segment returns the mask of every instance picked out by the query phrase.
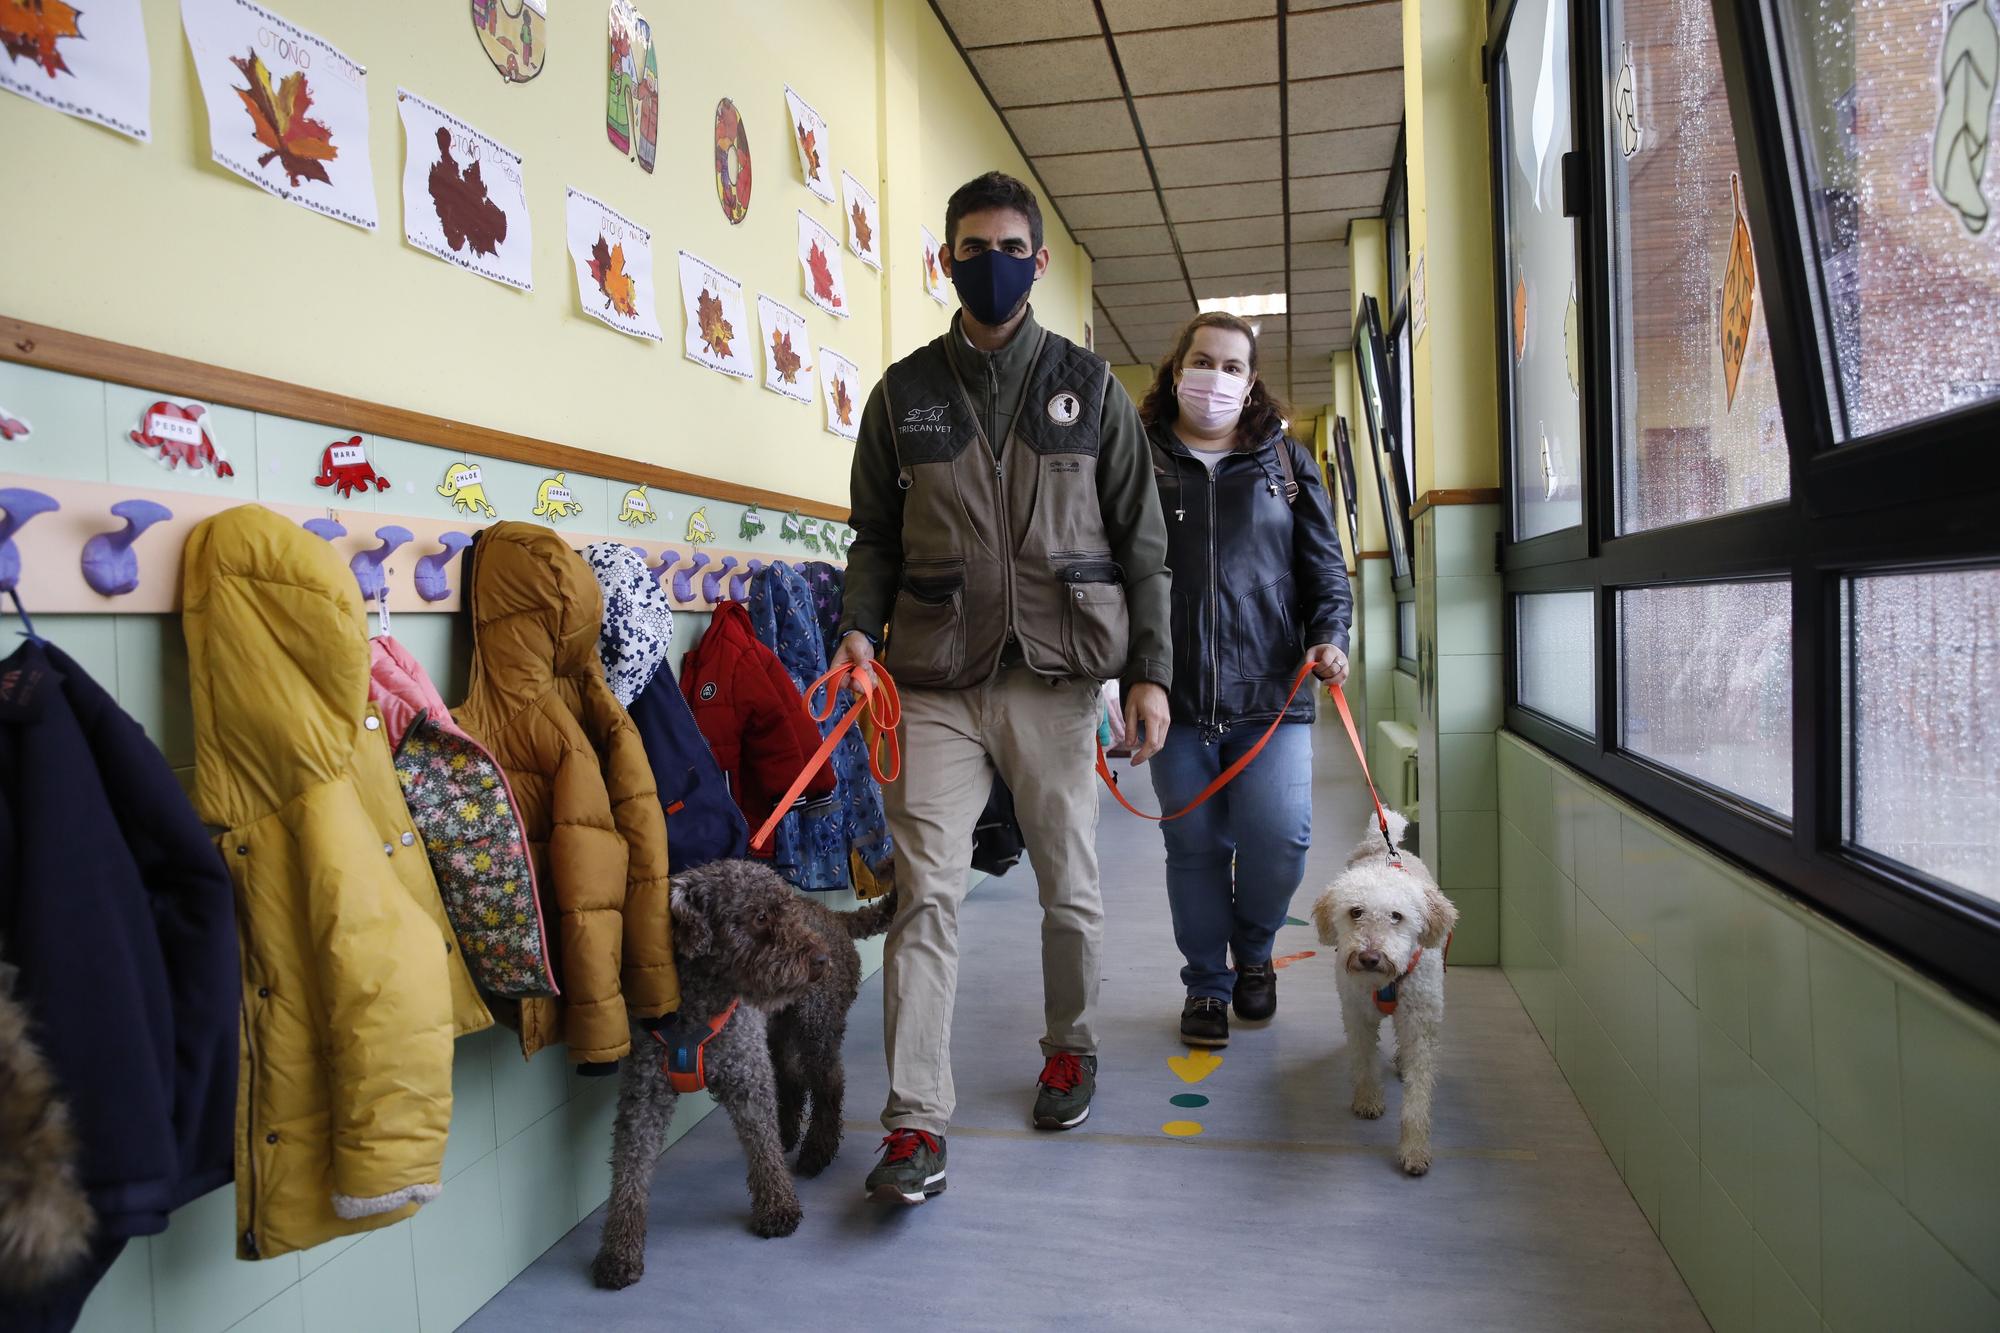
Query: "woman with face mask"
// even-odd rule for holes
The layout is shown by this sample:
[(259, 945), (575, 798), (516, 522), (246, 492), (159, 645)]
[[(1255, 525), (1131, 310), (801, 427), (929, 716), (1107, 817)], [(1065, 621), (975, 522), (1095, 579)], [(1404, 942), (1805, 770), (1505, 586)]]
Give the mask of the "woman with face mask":
[(1229, 1006), (1244, 1021), (1267, 1020), (1277, 1009), (1272, 944), (1302, 878), (1310, 837), (1314, 692), (1306, 689), (1287, 705), (1293, 681), (1308, 661), (1321, 681), (1344, 682), (1352, 600), (1328, 496), (1312, 458), (1284, 433), (1283, 407), (1257, 376), (1256, 328), (1232, 314), (1197, 315), (1183, 330), (1139, 410), (1149, 436), (1169, 543), (1174, 661), (1170, 733), (1149, 767), (1162, 810), (1182, 809), (1282, 716), (1270, 742), (1238, 778), (1191, 814), (1163, 825), (1168, 894), (1187, 993), (1179, 1030), (1186, 1043), (1214, 1047), (1227, 1043)]

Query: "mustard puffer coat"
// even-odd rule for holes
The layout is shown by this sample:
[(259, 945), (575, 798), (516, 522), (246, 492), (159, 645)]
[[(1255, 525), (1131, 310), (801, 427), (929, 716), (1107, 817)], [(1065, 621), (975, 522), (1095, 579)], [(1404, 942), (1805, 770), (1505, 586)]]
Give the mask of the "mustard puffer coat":
[(460, 958), (430, 867), (407, 812), (381, 722), (369, 702), (370, 654), (362, 601), (354, 577), (329, 544), (269, 510), (246, 504), (201, 522), (185, 543), (183, 605), (196, 733), (196, 808), (218, 836), (237, 896), (243, 998), (235, 1142), (238, 1256), (268, 1258), (399, 1221), (437, 1193), (450, 1121), (453, 1038), (493, 1022)]
[(492, 753), (508, 776), (531, 850), (546, 920), (552, 920), (560, 997), (522, 999), (517, 1017), (524, 1055), (565, 1040), (575, 1063), (618, 1061), (630, 1050), (630, 1016), (654, 1018), (678, 1008), (679, 992), (672, 954), (666, 824), (642, 738), (607, 683), (598, 650), (603, 614), (602, 592), (588, 564), (551, 529), (527, 522), (501, 522), (483, 531), (467, 554), (466, 603), (475, 641), (466, 702), (453, 710), (456, 722)]

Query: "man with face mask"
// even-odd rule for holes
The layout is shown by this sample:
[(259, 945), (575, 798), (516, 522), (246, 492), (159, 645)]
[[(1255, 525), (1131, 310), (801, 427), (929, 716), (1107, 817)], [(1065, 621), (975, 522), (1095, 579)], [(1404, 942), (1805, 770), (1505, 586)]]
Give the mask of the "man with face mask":
[(1102, 359), (1036, 323), (1029, 292), (1049, 264), (1036, 195), (1017, 179), (991, 172), (958, 189), (947, 204), (945, 266), (962, 304), (946, 334), (889, 368), (865, 407), (850, 483), (853, 525), (838, 662), (866, 670), (877, 652), (903, 692), (903, 776), (885, 791), (902, 901), (885, 952), (885, 1022), (889, 1072), (886, 1151), (865, 1185), (872, 1197), (915, 1204), (945, 1188), (945, 1133), (955, 1102), (948, 1046), (957, 978), (957, 909), (966, 889), (974, 830), (996, 771), (1009, 784), (1043, 903), (1044, 1061), (1033, 1112), (1036, 1127), (1060, 1131), (1088, 1115), (1098, 1062), (1091, 1018), (1098, 989), (1102, 910), (1095, 845), (1098, 805), (1093, 766), (1101, 680), (1121, 680), (1136, 764), (1155, 753), (1167, 734), (1171, 652), (1166, 538), (1144, 433), (1133, 405)]

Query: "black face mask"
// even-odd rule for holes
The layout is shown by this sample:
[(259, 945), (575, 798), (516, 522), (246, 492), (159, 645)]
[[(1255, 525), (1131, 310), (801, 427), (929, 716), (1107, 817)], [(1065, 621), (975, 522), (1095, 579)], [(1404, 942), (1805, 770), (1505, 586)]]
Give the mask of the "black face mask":
[(972, 258), (954, 260), (951, 275), (954, 287), (966, 312), (979, 322), (990, 327), (1005, 324), (1026, 299), (1035, 280), (1035, 260), (1033, 256), (1015, 256), (996, 250), (988, 250)]

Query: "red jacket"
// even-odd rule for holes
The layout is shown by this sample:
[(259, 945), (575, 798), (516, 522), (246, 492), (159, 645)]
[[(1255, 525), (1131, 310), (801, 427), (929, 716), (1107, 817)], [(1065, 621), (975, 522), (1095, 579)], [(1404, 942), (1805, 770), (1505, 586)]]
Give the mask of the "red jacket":
[[(680, 683), (697, 724), (754, 834), (821, 744), (821, 737), (795, 684), (774, 652), (757, 638), (743, 603), (725, 602), (717, 606), (710, 628), (683, 660)], [(803, 792), (806, 799), (826, 798), (835, 790), (836, 778), (831, 764), (823, 764)]]

